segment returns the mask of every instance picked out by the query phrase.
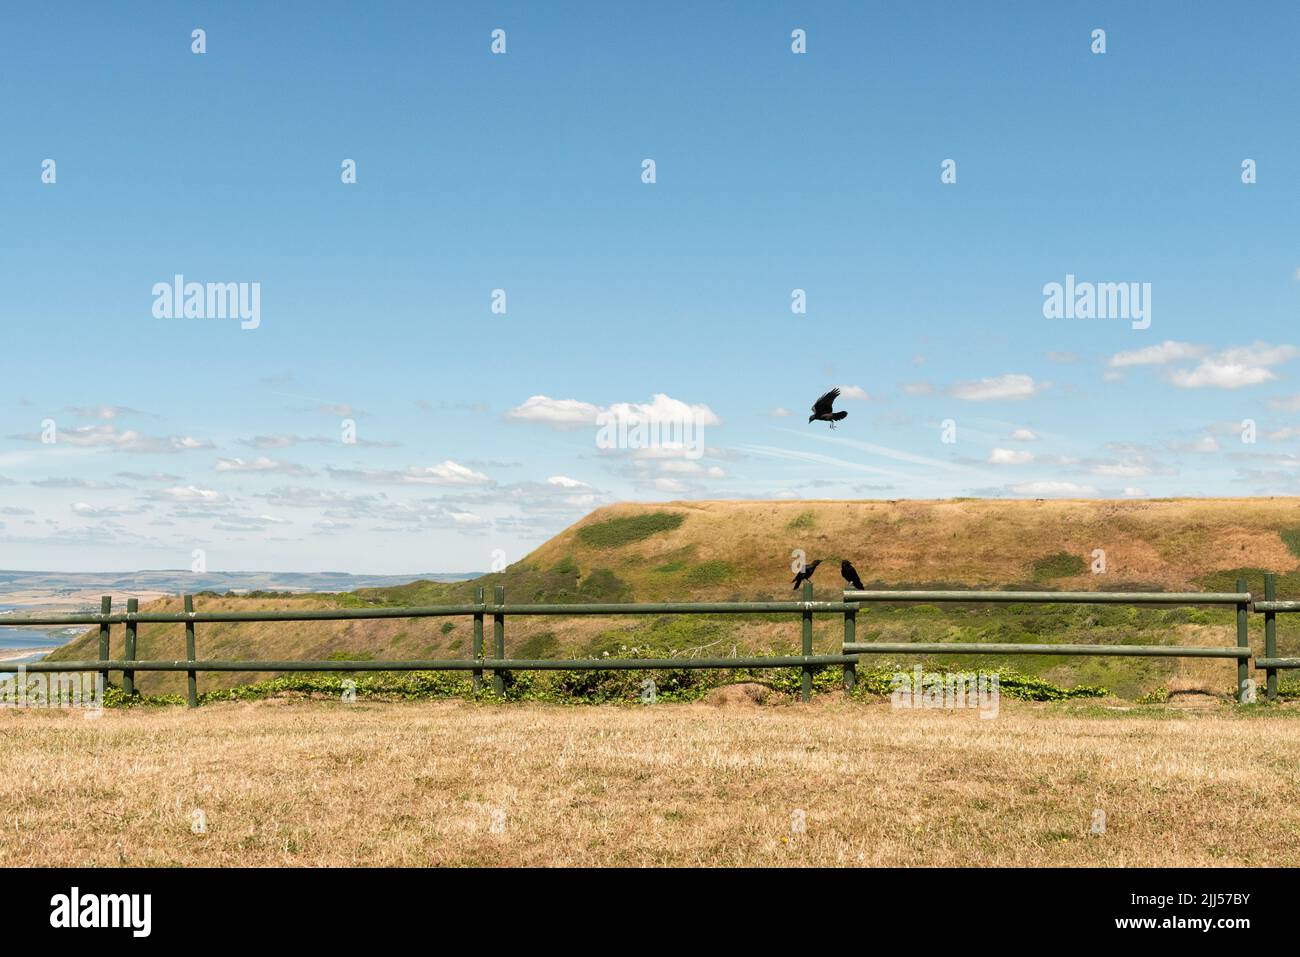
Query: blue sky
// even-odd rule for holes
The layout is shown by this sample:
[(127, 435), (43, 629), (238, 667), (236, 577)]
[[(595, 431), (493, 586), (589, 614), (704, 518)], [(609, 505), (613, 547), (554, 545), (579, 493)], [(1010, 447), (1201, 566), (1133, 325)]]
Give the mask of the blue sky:
[[(0, 567), (80, 570), (185, 567), (202, 548), (209, 570), (463, 571), (514, 559), (602, 502), (707, 498), (1117, 497), (1290, 494), (1300, 491), (1300, 237), (1297, 4), (816, 4), (70, 4), (10, 11), (0, 35), (1, 206), (9, 242), (0, 265), (6, 346), (0, 393)], [(1045, 319), (1043, 287), (1073, 274), (1078, 282), (1151, 284), (1149, 329), (1122, 319)], [(598, 448), (595, 415), (637, 408), (688, 411), (705, 431), (702, 457), (671, 448)], [(260, 284), (260, 322), (155, 317), (153, 287), (179, 274), (198, 282)], [(833, 385), (848, 416), (835, 431), (806, 421), (811, 401)], [(491, 53), (492, 30), (506, 31), (506, 54)], [(791, 52), (793, 29), (806, 30), (807, 53)], [(357, 183), (341, 183), (343, 160), (356, 160)], [(807, 313), (792, 313), (792, 290), (806, 291)], [(191, 52), (193, 29), (206, 30), (206, 53)], [(494, 289), (506, 291), (505, 315), (490, 310)], [(946, 159), (956, 161), (956, 183), (940, 182)], [(1242, 420), (1256, 422), (1256, 442), (1242, 442)], [(55, 160), (55, 183), (42, 182), (43, 160)], [(1242, 183), (1244, 160), (1254, 160), (1257, 182)]]

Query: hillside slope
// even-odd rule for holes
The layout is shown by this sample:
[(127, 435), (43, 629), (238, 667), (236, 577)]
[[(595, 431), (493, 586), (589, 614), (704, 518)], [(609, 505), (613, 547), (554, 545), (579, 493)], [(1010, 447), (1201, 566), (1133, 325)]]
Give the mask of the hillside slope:
[[(849, 557), (868, 587), (936, 586), (1073, 590), (1230, 590), (1239, 573), (1259, 592), (1264, 569), (1280, 573), (1279, 597), (1300, 597), (1300, 498), (1115, 501), (729, 501), (615, 505), (599, 509), (504, 570), (467, 583), (419, 582), (352, 593), (276, 599), (198, 598), (199, 608), (212, 610), (271, 605), (282, 608), (470, 602), (476, 586), (504, 585), (508, 601), (565, 602), (764, 599), (790, 597), (792, 552), (826, 560), (813, 580), (818, 598), (834, 598), (843, 587), (837, 560)], [(884, 640), (1014, 640), (1164, 641), (1191, 644), (1223, 643), (1230, 612), (1177, 609), (1143, 611), (1087, 607), (1041, 609), (877, 607), (860, 617), (859, 634)], [(659, 616), (655, 618), (510, 619), (507, 652), (516, 658), (616, 653), (621, 646), (651, 646), (675, 653), (794, 652), (799, 642), (794, 620)], [(469, 618), (199, 626), (199, 657), (314, 658), (469, 657)], [(1134, 693), (1176, 679), (1220, 681), (1213, 663), (1100, 659), (1015, 659), (1014, 666), (1065, 682), (1088, 681)], [(141, 657), (183, 657), (182, 628), (162, 625), (140, 628)], [(153, 674), (139, 678), (145, 691), (180, 691), (183, 675)], [(835, 649), (841, 624), (828, 618), (817, 621), (817, 649)], [(65, 659), (94, 656), (94, 634), (89, 633), (55, 655)], [(203, 688), (225, 687), (253, 679), (250, 675), (208, 675), (200, 679)], [(1284, 616), (1279, 628), (1284, 655), (1300, 650), (1300, 639)], [(1095, 549), (1105, 551), (1105, 573), (1091, 572)], [(180, 608), (175, 599), (150, 605), (148, 610)], [(120, 649), (120, 629), (113, 629), (114, 654)]]
[[(1117, 501), (748, 501), (676, 502), (660, 506), (623, 504), (600, 509), (533, 551), (521, 564), (549, 569), (567, 558), (583, 569), (606, 568), (632, 588), (638, 599), (778, 595), (788, 591), (793, 550), (803, 549), (809, 560), (850, 558), (866, 584), (899, 587), (927, 584), (996, 588), (1036, 584), (1061, 589), (1117, 589), (1131, 586), (1167, 590), (1201, 590), (1210, 576), (1246, 567), (1289, 573), (1300, 567), (1300, 498)], [(813, 581), (819, 593), (835, 593), (844, 586), (836, 568), (823, 568)], [(679, 516), (679, 526), (655, 531), (651, 515)], [(1093, 549), (1105, 550), (1106, 573), (1090, 573)]]

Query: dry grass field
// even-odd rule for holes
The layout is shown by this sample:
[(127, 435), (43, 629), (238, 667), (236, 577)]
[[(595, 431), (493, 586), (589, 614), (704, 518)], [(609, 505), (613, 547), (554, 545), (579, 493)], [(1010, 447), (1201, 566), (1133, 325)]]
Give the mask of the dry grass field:
[[(474, 704), (465, 702), (356, 703), (288, 698), (208, 705), (194, 713), (175, 708), (110, 711), (93, 720), (72, 712), (0, 710), (0, 730), (7, 770), (0, 784), (2, 866), (294, 865), (796, 865), (1300, 865), (1300, 713), (1283, 708), (1238, 710), (1213, 702), (1192, 710), (1003, 701), (999, 717), (982, 721), (975, 712), (904, 711), (827, 696), (813, 703), (758, 706), (734, 694), (728, 703), (609, 707)], [(1106, 813), (1105, 834), (1089, 834), (1097, 808)], [(202, 811), (206, 832), (194, 833), (195, 811)]]

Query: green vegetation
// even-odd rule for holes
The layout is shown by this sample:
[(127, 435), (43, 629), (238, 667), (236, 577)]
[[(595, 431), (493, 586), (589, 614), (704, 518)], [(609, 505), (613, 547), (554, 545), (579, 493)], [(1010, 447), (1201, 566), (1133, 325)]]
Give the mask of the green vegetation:
[(665, 574), (675, 573), (683, 570), (687, 567), (687, 563), (682, 560), (675, 560), (652, 568), (654, 572)]
[(1279, 536), (1289, 551), (1293, 556), (1300, 557), (1300, 526), (1292, 526), (1294, 527), (1283, 528), (1279, 530)]
[(533, 635), (521, 643), (510, 653), (514, 657), (525, 659), (542, 659), (554, 657), (558, 646), (557, 636), (551, 631), (544, 631)]
[[(1194, 580), (1198, 587), (1206, 591), (1235, 592), (1237, 578), (1244, 578), (1247, 583), (1247, 589), (1253, 595), (1262, 596), (1264, 592), (1264, 577), (1268, 569), (1246, 566), (1219, 571), (1198, 577)], [(1276, 572), (1277, 591), (1280, 596), (1287, 596), (1300, 593), (1300, 571)]]
[(1032, 566), (1034, 581), (1039, 582), (1082, 574), (1086, 568), (1086, 564), (1080, 556), (1066, 552), (1058, 552), (1035, 561)]
[(791, 531), (804, 531), (813, 529), (816, 523), (814, 514), (810, 511), (806, 511), (801, 513), (789, 522), (786, 527)]
[(684, 518), (683, 514), (663, 511), (631, 516), (618, 517), (586, 525), (578, 529), (577, 538), (582, 544), (598, 548), (617, 548), (640, 541), (660, 533), (677, 529), (682, 525)]
[(687, 572), (683, 580), (687, 585), (695, 587), (703, 587), (723, 584), (733, 578), (736, 574), (736, 569), (732, 564), (724, 560), (710, 560), (693, 565)]
[[(504, 696), (498, 699), (489, 676), (477, 693), (467, 672), (367, 672), (354, 675), (331, 673), (299, 673), (199, 695), (199, 702), (254, 700), (281, 694), (297, 694), (342, 699), (346, 692), (354, 691), (358, 700), (367, 698), (408, 700), (458, 698), (485, 701), (538, 701), (570, 705), (620, 703), (644, 703), (652, 687), (655, 702), (694, 701), (702, 698), (715, 688), (741, 682), (761, 684), (793, 701), (801, 691), (800, 669), (678, 669), (639, 671), (595, 669), (558, 672), (508, 672)], [(999, 672), (999, 693), (1019, 700), (1052, 701), (1106, 696), (1105, 688), (1081, 686), (1066, 688), (1006, 668)], [(892, 668), (859, 669), (852, 697), (860, 700), (890, 694), (894, 688)], [(182, 695), (128, 696), (115, 684), (105, 690), (105, 707), (180, 705), (185, 701)], [(817, 670), (813, 683), (815, 695), (833, 693), (842, 687), (842, 670), (837, 666)], [(670, 655), (662, 649), (620, 647), (619, 657), (662, 658)]]
[[(495, 585), (504, 585), (509, 602), (548, 603), (593, 603), (626, 602), (635, 600), (631, 585), (606, 567), (591, 569), (584, 574), (575, 561), (566, 558), (553, 566), (545, 569), (530, 563), (521, 562), (511, 566), (504, 572), (490, 574), (473, 581), (446, 586), (450, 592), (435, 604), (471, 603), (475, 586), (482, 587), (490, 600)], [(384, 589), (383, 603), (404, 604), (394, 589)]]

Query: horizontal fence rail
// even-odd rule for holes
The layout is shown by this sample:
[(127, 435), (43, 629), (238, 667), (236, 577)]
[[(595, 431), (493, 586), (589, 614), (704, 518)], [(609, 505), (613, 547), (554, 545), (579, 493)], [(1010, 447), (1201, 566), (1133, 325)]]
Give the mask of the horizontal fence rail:
[[(492, 672), (495, 692), (503, 694), (509, 671), (533, 671), (799, 668), (803, 700), (811, 698), (813, 673), (827, 666), (842, 665), (846, 690), (855, 687), (857, 662), (866, 655), (1051, 655), (1229, 659), (1238, 662), (1238, 701), (1254, 700), (1250, 669), (1266, 670), (1269, 699), (1277, 698), (1277, 671), (1300, 668), (1300, 658), (1277, 656), (1276, 614), (1300, 612), (1300, 601), (1276, 601), (1274, 575), (1268, 574), (1263, 600), (1256, 601), (1241, 578), (1233, 592), (1080, 592), (954, 590), (845, 590), (840, 601), (814, 601), (811, 582), (804, 582), (801, 601), (615, 603), (586, 604), (507, 603), (503, 586), (494, 586), (491, 602), (479, 586), (472, 604), (426, 606), (299, 610), (195, 611), (192, 595), (183, 596), (183, 612), (138, 612), (136, 599), (128, 600), (126, 612), (112, 613), (110, 597), (103, 597), (99, 613), (40, 616), (0, 616), (0, 626), (81, 625), (98, 626), (98, 659), (74, 661), (0, 662), (0, 673), (96, 671), (107, 681), (110, 671), (121, 672), (123, 691), (134, 694), (136, 672), (186, 672), (188, 705), (197, 706), (197, 672), (312, 672), (471, 671), (475, 691), (480, 690), (485, 672)], [(1236, 643), (1223, 646), (945, 642), (857, 642), (856, 619), (863, 606), (892, 603), (1197, 605), (1232, 606), (1236, 611)], [(658, 658), (516, 659), (505, 654), (505, 619), (510, 616), (671, 615), (681, 614), (754, 615), (797, 615), (801, 621), (801, 655), (718, 658)], [(404, 619), (473, 616), (472, 657), (464, 659), (337, 660), (203, 660), (196, 657), (196, 625), (206, 623)], [(137, 654), (139, 624), (184, 624), (185, 660), (141, 660)], [(838, 654), (813, 655), (813, 618), (827, 614), (843, 616), (843, 642)], [(1265, 655), (1255, 658), (1248, 643), (1248, 614), (1252, 611), (1265, 615)], [(124, 657), (110, 658), (110, 625), (125, 625)], [(492, 655), (485, 653), (485, 623), (492, 621)]]
[(812, 612), (817, 613), (842, 613), (856, 606), (846, 601), (810, 601), (563, 604), (505, 604), (481, 603), (462, 605), (360, 609), (225, 612), (117, 613), (47, 616), (0, 616), (0, 625), (56, 625), (144, 623), (189, 623), (357, 620), (464, 616), (478, 614), (521, 616), (639, 615), (648, 614), (767, 614)]
[[(772, 668), (837, 665), (856, 661), (855, 654), (831, 655), (748, 657), (628, 659), (603, 658), (583, 659), (526, 659), (504, 658), (460, 659), (410, 659), (342, 661), (334, 659), (310, 660), (169, 660), (97, 659), (77, 661), (36, 662), (22, 666), (29, 672), (95, 671), (104, 669), (165, 672), (198, 670), (220, 672), (297, 671), (471, 671), (479, 669), (536, 670), (632, 670)], [(16, 671), (18, 666), (5, 666), (0, 671)]]
[(1249, 648), (1143, 645), (1024, 644), (1006, 643), (972, 643), (968, 642), (874, 643), (847, 643), (843, 646), (846, 653), (859, 655), (870, 653), (961, 654), (1006, 654), (1158, 657), (1217, 658), (1248, 659), (1253, 656)]
[[(845, 590), (844, 595), (845, 602), (868, 603), (892, 602), (1026, 603), (1109, 604), (1235, 605), (1252, 601), (1250, 592), (1218, 593), (1112, 592), (985, 591), (942, 590), (935, 591)], [(1295, 609), (1300, 612), (1300, 602)]]

